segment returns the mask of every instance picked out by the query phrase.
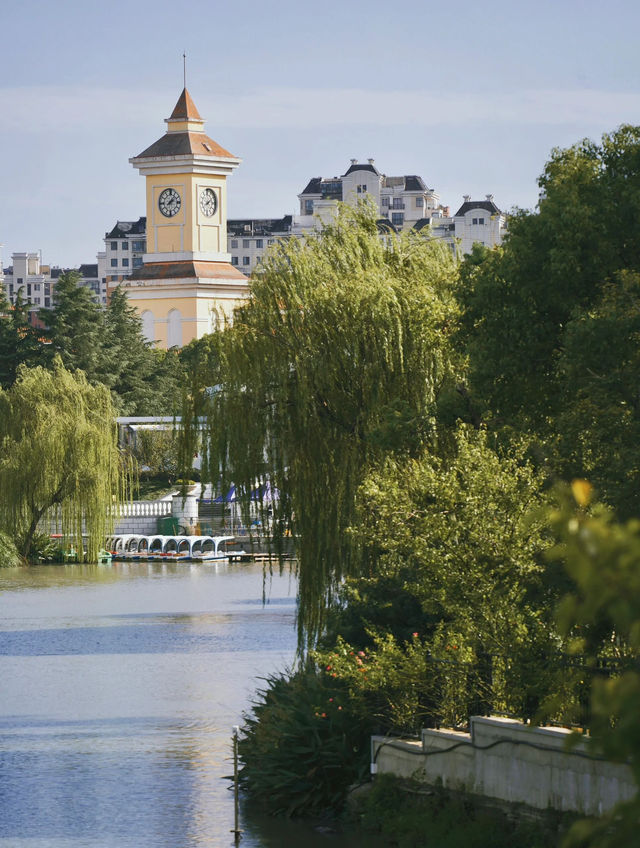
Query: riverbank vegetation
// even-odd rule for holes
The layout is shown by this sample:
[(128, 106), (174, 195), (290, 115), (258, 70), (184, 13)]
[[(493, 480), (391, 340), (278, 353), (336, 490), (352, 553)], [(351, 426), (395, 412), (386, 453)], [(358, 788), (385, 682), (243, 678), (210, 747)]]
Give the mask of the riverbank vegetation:
[(563, 817), (549, 812), (536, 820), (524, 821), (499, 809), (480, 805), (479, 800), (461, 797), (453, 798), (438, 788), (427, 793), (418, 781), (402, 781), (387, 775), (381, 775), (368, 793), (357, 800), (351, 814), (364, 832), (385, 838), (386, 844), (404, 848), (499, 848), (547, 848), (557, 842), (559, 830), (567, 827)]
[(86, 550), (87, 561), (94, 561), (111, 527), (113, 502), (118, 499), (125, 484), (110, 395), (105, 386), (91, 386), (82, 372), (70, 373), (58, 358), (51, 369), (19, 367), (15, 381), (9, 390), (0, 390), (0, 489), (3, 493), (0, 503), (0, 529), (12, 539), (21, 557), (27, 561), (32, 555), (39, 523), (46, 514), (55, 516), (64, 540), (78, 551)]
[[(491, 250), (478, 246), (458, 265), (440, 245), (414, 233), (380, 238), (371, 209), (343, 210), (316, 238), (282, 244), (269, 256), (232, 328), (219, 334), (184, 409), (207, 423), (205, 477), (237, 484), (248, 502), (256, 485), (268, 481), (281, 495), (272, 506), (275, 548), (285, 526), (298, 540), (300, 663), (294, 670), (267, 681), (247, 719), (242, 747), (244, 787), (274, 813), (307, 814), (341, 806), (348, 783), (366, 772), (367, 751), (360, 741), (370, 732), (410, 734), (433, 724), (463, 725), (470, 714), (496, 711), (535, 721), (558, 721), (591, 728), (595, 745), (620, 758), (638, 755), (636, 640), (640, 612), (616, 606), (621, 594), (634, 590), (640, 567), (633, 523), (640, 510), (636, 431), (639, 425), (637, 327), (640, 262), (640, 128), (623, 127), (596, 143), (586, 141), (553, 153), (540, 179), (539, 209), (513, 213), (504, 246)], [(575, 552), (575, 534), (627, 540), (627, 549), (595, 545)], [(610, 593), (593, 577), (610, 559), (616, 580)], [(615, 748), (615, 728), (629, 728), (625, 750)], [(187, 427), (184, 448), (190, 456), (195, 427)]]

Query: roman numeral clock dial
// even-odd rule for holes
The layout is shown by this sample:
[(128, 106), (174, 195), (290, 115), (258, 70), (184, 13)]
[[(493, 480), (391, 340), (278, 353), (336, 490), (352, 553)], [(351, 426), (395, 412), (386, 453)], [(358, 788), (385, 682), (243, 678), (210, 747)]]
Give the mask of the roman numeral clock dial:
[(201, 211), (206, 217), (210, 217), (215, 214), (217, 207), (217, 197), (215, 192), (210, 188), (204, 188), (200, 194), (199, 202)]
[(180, 209), (181, 205), (181, 199), (179, 194), (174, 188), (167, 188), (161, 192), (158, 201), (159, 211), (166, 217), (172, 217), (176, 215)]

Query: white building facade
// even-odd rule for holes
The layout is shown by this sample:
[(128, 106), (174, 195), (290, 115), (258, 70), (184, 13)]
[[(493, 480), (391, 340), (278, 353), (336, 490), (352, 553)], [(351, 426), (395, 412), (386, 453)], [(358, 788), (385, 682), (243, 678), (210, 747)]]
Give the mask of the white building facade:
[[(17, 252), (12, 254), (12, 266), (5, 269), (2, 282), (6, 296), (10, 303), (14, 304), (19, 292), (28, 309), (31, 319), (35, 320), (40, 309), (53, 308), (56, 281), (65, 270), (58, 267), (42, 264), (41, 252)], [(76, 269), (65, 269), (77, 271), (80, 275), (79, 285), (85, 286), (93, 292), (96, 299), (101, 305), (106, 305), (107, 299), (106, 283), (100, 273), (100, 262), (93, 264), (82, 264)]]
[[(433, 237), (445, 240), (460, 256), (469, 253), (475, 242), (491, 247), (501, 244), (506, 230), (506, 217), (494, 202), (492, 195), (486, 195), (484, 200), (474, 201), (468, 195), (454, 215), (450, 215), (450, 207), (441, 204), (439, 194), (418, 175), (387, 176), (378, 170), (372, 158), (363, 163), (353, 158), (342, 176), (311, 178), (298, 197), (299, 213), (275, 219), (227, 219), (227, 246), (231, 264), (247, 276), (256, 271), (269, 247), (281, 240), (305, 235), (335, 217), (338, 201), (354, 205), (361, 199), (370, 198), (378, 209), (380, 229), (386, 231), (423, 230)], [(128, 277), (134, 268), (140, 267), (146, 244), (146, 218), (142, 217), (135, 221), (118, 221), (113, 229), (105, 235), (104, 272), (109, 290)]]
[[(113, 290), (121, 282), (130, 276), (133, 270), (141, 268), (143, 264), (143, 257), (146, 252), (146, 217), (142, 216), (136, 221), (117, 221), (115, 225), (104, 237), (104, 273), (108, 291)], [(100, 264), (100, 253), (98, 259)]]

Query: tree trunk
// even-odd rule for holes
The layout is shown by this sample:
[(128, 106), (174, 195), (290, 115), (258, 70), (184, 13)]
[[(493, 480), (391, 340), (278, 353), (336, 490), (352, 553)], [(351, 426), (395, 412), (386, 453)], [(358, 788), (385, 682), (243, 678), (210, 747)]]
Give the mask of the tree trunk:
[(34, 511), (31, 523), (24, 538), (21, 554), (26, 562), (28, 560), (31, 549), (33, 540), (37, 527), (39, 521), (45, 511), (45, 507)]

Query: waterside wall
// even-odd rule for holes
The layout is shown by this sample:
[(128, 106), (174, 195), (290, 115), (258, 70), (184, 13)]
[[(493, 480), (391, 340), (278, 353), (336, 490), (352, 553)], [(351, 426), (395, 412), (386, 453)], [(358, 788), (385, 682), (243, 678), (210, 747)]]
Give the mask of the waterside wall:
[(580, 740), (571, 750), (566, 747), (570, 731), (565, 729), (532, 727), (513, 720), (494, 717), (471, 717), (469, 733), (446, 730), (424, 729), (421, 741), (390, 739), (376, 736), (372, 738), (372, 760), (378, 773), (391, 773), (400, 777), (417, 777), (429, 785), (441, 785), (445, 788), (511, 804), (523, 804), (538, 810), (554, 810), (592, 815), (602, 815), (620, 801), (633, 797), (637, 790), (630, 768), (625, 764), (612, 763), (590, 754), (587, 740)]

